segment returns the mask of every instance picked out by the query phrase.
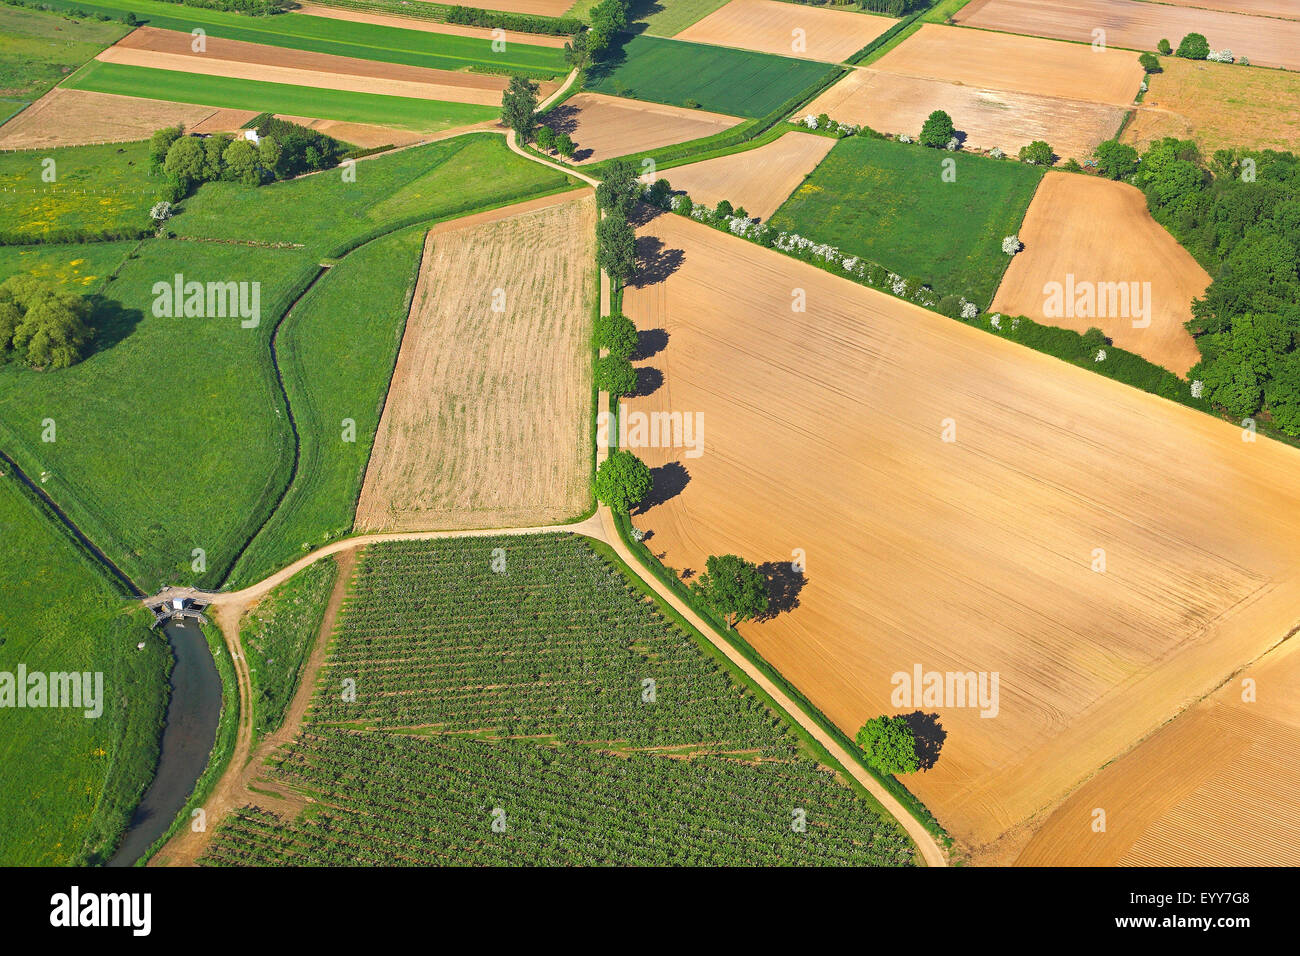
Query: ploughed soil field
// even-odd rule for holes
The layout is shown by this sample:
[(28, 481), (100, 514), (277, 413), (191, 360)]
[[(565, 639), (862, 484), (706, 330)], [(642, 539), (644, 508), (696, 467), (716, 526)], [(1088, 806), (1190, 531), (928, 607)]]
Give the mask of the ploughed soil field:
[[(190, 34), (142, 27), (99, 55), (101, 61), (208, 75), (277, 82), (320, 88), (494, 106), (498, 106), (509, 77), (417, 67), (209, 37), (204, 54), (192, 51)], [(539, 96), (545, 98), (559, 86), (553, 82), (539, 82)]]
[(594, 302), (595, 201), (590, 189), (545, 198), (438, 225), (430, 231), (407, 325), (358, 504), (355, 526), (358, 532), (485, 528), (542, 524), (574, 517), (590, 505), (591, 315)]
[(236, 130), (256, 114), (248, 111), (220, 109), (209, 106), (160, 101), (56, 87), (0, 128), (0, 148), (11, 149), (69, 146), (106, 142), (125, 142), (146, 139), (160, 128), (180, 124), (207, 132), (227, 132)]
[(570, 134), (577, 147), (574, 159), (579, 163), (594, 162), (713, 135), (743, 122), (740, 118), (698, 110), (633, 100), (598, 93), (584, 92), (571, 97), (542, 117), (541, 121), (557, 132)]
[(1136, 55), (1129, 51), (1110, 49), (1099, 52), (1090, 47), (998, 33), (966, 30), (935, 24), (923, 24), (920, 30), (871, 65), (877, 71), (946, 81), (969, 86), (1123, 106), (1130, 105), (1137, 94), (1144, 74)]
[(1099, 143), (1114, 136), (1123, 118), (1124, 109), (1060, 97), (1025, 94), (857, 68), (813, 101), (804, 112), (819, 115), (824, 112), (840, 122), (866, 125), (879, 132), (916, 137), (929, 114), (936, 109), (949, 112), (959, 133), (964, 135), (963, 149), (987, 151), (997, 146), (1013, 158), (1020, 148), (1036, 140), (1048, 141), (1059, 158), (1088, 158)]
[(1074, 41), (1083, 44), (1093, 43), (1093, 30), (1104, 29), (1107, 46), (1154, 52), (1160, 39), (1168, 39), (1175, 48), (1186, 33), (1196, 32), (1205, 36), (1212, 50), (1230, 49), (1238, 57), (1245, 55), (1254, 65), (1300, 69), (1300, 21), (1251, 16), (1137, 0), (975, 0), (954, 14), (954, 21), (965, 26)]
[[(1300, 644), (1293, 638), (1160, 730), (1084, 785), (1048, 818), (1015, 861), (1021, 865), (1300, 866), (1300, 819), (1295, 812), (1300, 790)], [(1105, 831), (1094, 830), (1094, 811), (1105, 811)]]
[(730, 201), (735, 208), (744, 207), (750, 216), (763, 220), (771, 216), (826, 155), (837, 141), (831, 138), (792, 131), (756, 149), (680, 166), (642, 177), (643, 182), (649, 183), (659, 178), (667, 179), (675, 192), (684, 192), (694, 201), (713, 207), (723, 200)]
[[(492, 28), (442, 23), (410, 17), (389, 15), (367, 11), (330, 7), (308, 2), (299, 4), (293, 12), (306, 15), (393, 27), (404, 29), (448, 35), (492, 38), (496, 35)], [(498, 35), (506, 42), (549, 47), (562, 48), (569, 38), (565, 36), (552, 36), (544, 34), (525, 33), (505, 30)], [(506, 9), (501, 6), (492, 9)]]
[(846, 11), (822, 9), (772, 0), (731, 0), (726, 4), (675, 36), (680, 40), (735, 47), (786, 56), (793, 56), (832, 62), (842, 62), (889, 29), (896, 21), (885, 17), (867, 16)]
[[(1271, 647), (1300, 620), (1300, 451), (1268, 440), (1246, 443), (1235, 427), (893, 298), (680, 216), (644, 212), (637, 245), (644, 278), (626, 293), (625, 310), (660, 346), (644, 360), (644, 386), (630, 411), (702, 413), (698, 458), (686, 447), (632, 448), (654, 468), (655, 487), (635, 522), (668, 566), (694, 574), (711, 554), (735, 553), (770, 567), (782, 613), (739, 632), (848, 734), (882, 712), (912, 714), (930, 768), (904, 780), (966, 849), (983, 849), (1058, 802), (1089, 776)], [(994, 706), (902, 696), (897, 677), (916, 671), (999, 676)], [(796, 575), (789, 564), (801, 553), (807, 570)]]
[(1251, 15), (1292, 19), (1300, 19), (1300, 7), (1292, 0), (1161, 0), (1161, 2), (1183, 7), (1199, 8)]
[(1234, 65), (1162, 57), (1162, 72), (1150, 76), (1150, 88), (1120, 138), (1142, 151), (1152, 142), (1167, 136), (1196, 139), (1205, 157), (1222, 148), (1253, 148), (1300, 152), (1300, 74), (1279, 70), (1249, 69)]
[[(1200, 352), (1184, 324), (1192, 318), (1191, 300), (1204, 294), (1211, 277), (1181, 245), (1150, 216), (1143, 193), (1132, 185), (1076, 174), (1049, 171), (1039, 186), (1019, 233), (1025, 249), (1013, 257), (992, 304), (994, 310), (1081, 332), (1099, 327), (1113, 343), (1183, 376), (1200, 360)], [(1062, 314), (1063, 302), (1051, 302), (1045, 288), (1050, 282), (1074, 290), (1072, 314)], [(1094, 309), (1078, 309), (1079, 295), (1094, 294)], [(1109, 284), (1122, 284), (1111, 301)]]

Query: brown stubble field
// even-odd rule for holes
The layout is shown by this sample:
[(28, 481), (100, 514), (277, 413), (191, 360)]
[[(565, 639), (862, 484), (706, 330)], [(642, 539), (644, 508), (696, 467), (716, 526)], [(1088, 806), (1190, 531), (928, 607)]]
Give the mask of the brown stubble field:
[(1235, 65), (1161, 57), (1162, 72), (1150, 76), (1150, 88), (1120, 139), (1143, 151), (1151, 142), (1166, 136), (1195, 139), (1206, 157), (1223, 148), (1248, 148), (1300, 152), (1300, 74), (1279, 70), (1247, 68)]
[(1134, 52), (1112, 49), (1096, 51), (1087, 46), (1037, 38), (959, 28), (929, 23), (871, 65), (874, 70), (982, 88), (1128, 107), (1137, 95), (1144, 73)]
[(227, 132), (236, 130), (256, 114), (249, 111), (219, 109), (208, 106), (161, 101), (55, 87), (0, 128), (0, 148), (13, 149), (70, 146), (104, 142), (126, 142), (146, 139), (162, 127), (182, 124), (188, 129), (200, 128), (208, 132)]
[(1135, 50), (1155, 51), (1160, 39), (1168, 39), (1175, 48), (1186, 33), (1203, 33), (1213, 50), (1231, 49), (1236, 56), (1246, 55), (1253, 65), (1300, 70), (1300, 21), (1251, 16), (1137, 0), (978, 0), (974, 0), (955, 14), (954, 21), (964, 26), (1072, 41), (1082, 44), (1093, 43), (1093, 30), (1104, 29), (1107, 46)]
[[(1177, 241), (1150, 216), (1142, 192), (1132, 185), (1079, 174), (1048, 172), (1037, 190), (1018, 234), (1026, 247), (1012, 259), (992, 304), (994, 310), (1081, 332), (1095, 325), (1117, 346), (1135, 352), (1183, 377), (1200, 359), (1200, 352), (1184, 324), (1192, 318), (1191, 300), (1204, 294), (1211, 277)], [(1065, 285), (1071, 273), (1079, 283), (1150, 283), (1150, 325), (1135, 329), (1133, 316), (1047, 316), (1044, 286), (1051, 281)]]
[(730, 201), (735, 208), (744, 207), (750, 216), (765, 220), (773, 214), (803, 180), (824, 158), (837, 141), (833, 138), (803, 133), (796, 130), (758, 148), (672, 168), (640, 177), (647, 184), (659, 178), (667, 179), (676, 192), (685, 192), (694, 201), (713, 207), (723, 200)]
[[(868, 16), (841, 10), (824, 9), (774, 0), (731, 0), (723, 6), (676, 35), (679, 40), (747, 49), (784, 56), (804, 58), (836, 63), (844, 61), (890, 28), (897, 21), (881, 16)], [(795, 49), (796, 40), (802, 41), (803, 49)], [(795, 30), (803, 30), (802, 36), (796, 38)]]
[(1291, 0), (1159, 0), (1162, 2), (1181, 7), (1200, 8), (1241, 14), (1289, 19), (1300, 19), (1300, 7)]
[[(595, 202), (592, 192), (584, 189), (445, 223), (431, 230), (393, 378), (359, 499), (355, 527), (364, 532), (460, 529), (539, 525), (573, 518), (590, 506), (591, 318), (595, 292), (594, 259)], [(492, 311), (499, 300), (505, 311)]]
[[(657, 472), (652, 505), (633, 520), (670, 567), (698, 572), (707, 555), (734, 552), (757, 562), (790, 562), (796, 548), (806, 551), (807, 570), (795, 609), (740, 632), (848, 735), (875, 714), (914, 711), (891, 704), (891, 674), (913, 670), (999, 672), (1001, 705), (994, 719), (961, 707), (925, 707), (946, 734), (935, 766), (905, 781), (966, 849), (984, 848), (1058, 801), (1080, 782), (1271, 646), (1300, 620), (1300, 451), (1264, 440), (1247, 445), (1233, 426), (1079, 369), (677, 216), (658, 214), (640, 229), (639, 252), (662, 280), (628, 290), (624, 308), (642, 330), (664, 329), (668, 344), (645, 361), (663, 381), (632, 409), (704, 413), (704, 454), (689, 459), (682, 449), (636, 449)], [(806, 313), (791, 311), (799, 289), (808, 297)], [(954, 443), (940, 439), (947, 420), (956, 428)], [(1093, 571), (1098, 548), (1105, 550), (1105, 572)]]
[(1018, 93), (865, 69), (855, 69), (812, 102), (803, 112), (819, 115), (824, 112), (840, 122), (866, 125), (881, 133), (916, 136), (932, 110), (948, 111), (958, 131), (965, 134), (963, 149), (985, 151), (997, 147), (1014, 158), (1020, 148), (1036, 140), (1048, 141), (1060, 158), (1088, 158), (1099, 143), (1114, 136), (1123, 118), (1124, 108), (1056, 97)]
[(571, 97), (542, 117), (541, 121), (557, 132), (569, 134), (578, 148), (574, 160), (580, 164), (594, 162), (713, 135), (743, 122), (740, 118), (698, 110), (644, 102), (597, 93), (583, 92)]

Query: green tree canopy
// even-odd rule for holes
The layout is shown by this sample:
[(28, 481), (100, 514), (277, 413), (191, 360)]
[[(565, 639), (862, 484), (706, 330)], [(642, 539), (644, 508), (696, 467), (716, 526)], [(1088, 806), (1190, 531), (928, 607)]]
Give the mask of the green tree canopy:
[(594, 381), (597, 389), (608, 392), (611, 396), (618, 397), (633, 394), (637, 387), (637, 371), (626, 358), (610, 354), (596, 360), (594, 368)]
[(1208, 56), (1210, 49), (1207, 39), (1204, 35), (1197, 33), (1189, 33), (1181, 41), (1175, 55), (1183, 58), (1203, 60)]
[(1161, 71), (1159, 60), (1153, 53), (1145, 52), (1139, 56), (1139, 63), (1147, 74), (1153, 74)]
[(597, 498), (614, 512), (625, 514), (641, 502), (650, 491), (652, 480), (650, 470), (641, 459), (629, 451), (619, 450), (610, 453), (609, 457), (598, 467), (595, 477), (595, 493)]
[(262, 178), (258, 149), (248, 140), (238, 139), (228, 145), (221, 156), (224, 165), (223, 178), (251, 186), (260, 185)]
[(635, 352), (638, 344), (638, 333), (634, 323), (623, 314), (615, 312), (597, 317), (593, 330), (593, 337), (597, 347), (608, 350), (610, 355), (623, 359), (630, 359)]
[(607, 163), (605, 179), (597, 186), (596, 196), (598, 204), (601, 208), (626, 218), (630, 215), (642, 191), (641, 186), (637, 179), (636, 169), (631, 162), (621, 159), (617, 159)]
[(915, 735), (905, 717), (901, 715), (874, 717), (866, 722), (856, 735), (856, 739), (868, 761), (880, 772), (893, 775), (916, 772), (920, 766)]
[(1049, 166), (1053, 163), (1055, 156), (1051, 146), (1045, 141), (1035, 140), (1020, 149), (1018, 155), (1019, 160), (1028, 164)]
[(955, 127), (949, 114), (941, 110), (931, 112), (923, 125), (919, 137), (919, 141), (923, 146), (939, 148), (944, 148), (955, 133)]
[(623, 286), (632, 275), (635, 262), (635, 237), (632, 229), (627, 220), (616, 214), (607, 214), (597, 223), (597, 257), (600, 268), (604, 270), (616, 284)]
[(733, 627), (740, 621), (760, 616), (769, 609), (769, 599), (766, 579), (757, 566), (733, 554), (707, 557), (706, 570), (691, 584), (691, 590), (715, 611), (723, 616), (728, 626)]
[(31, 367), (42, 369), (60, 369), (69, 367), (82, 359), (95, 333), (89, 324), (92, 308), (86, 298), (35, 276), (14, 276), (0, 284), (0, 353), (17, 355)]
[(1115, 180), (1126, 178), (1138, 168), (1138, 153), (1134, 147), (1113, 139), (1102, 142), (1097, 146), (1094, 154), (1101, 174)]
[(514, 131), (520, 145), (527, 144), (534, 128), (537, 103), (538, 85), (522, 76), (514, 75), (503, 93), (502, 110), (502, 119), (505, 125)]

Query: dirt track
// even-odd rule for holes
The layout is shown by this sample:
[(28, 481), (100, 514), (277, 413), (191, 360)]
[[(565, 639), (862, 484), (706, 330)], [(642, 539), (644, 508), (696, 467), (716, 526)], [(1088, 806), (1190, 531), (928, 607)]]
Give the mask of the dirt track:
[[(1097, 326), (1115, 343), (1183, 376), (1200, 360), (1200, 352), (1184, 324), (1192, 318), (1191, 300), (1204, 294), (1211, 277), (1177, 241), (1150, 216), (1143, 193), (1131, 185), (1089, 176), (1049, 171), (1035, 194), (1019, 234), (1026, 248), (1013, 258), (994, 299), (992, 308), (1012, 315), (1024, 315), (1038, 322), (1081, 331)], [(1054, 282), (1065, 286), (1069, 274), (1081, 283), (1130, 283), (1149, 283), (1149, 326), (1134, 328), (1134, 308), (1126, 316), (1047, 315), (1045, 285)]]
[[(637, 450), (656, 471), (655, 504), (634, 519), (672, 568), (699, 570), (708, 554), (736, 553), (781, 572), (797, 548), (806, 551), (807, 579), (787, 578), (799, 605), (769, 622), (740, 628), (749, 642), (849, 735), (875, 714), (923, 711), (923, 737), (942, 741), (935, 767), (905, 781), (957, 838), (970, 847), (983, 847), (1027, 819), (1271, 645), (1300, 620), (1300, 451), (1265, 440), (1244, 444), (1238, 428), (893, 299), (681, 217), (662, 214), (640, 230), (644, 264), (664, 280), (629, 290), (624, 307), (642, 329), (665, 329), (668, 345), (645, 363), (662, 375), (662, 384), (632, 409), (704, 414), (705, 453), (693, 460), (680, 447)], [(987, 720), (975, 708), (893, 699), (892, 674), (926, 671), (1000, 673), (1000, 712)], [(807, 314), (791, 312), (791, 289), (807, 294)], [(946, 420), (957, 440), (942, 441)]]
[(974, 0), (954, 16), (960, 25), (1075, 41), (1082, 44), (1092, 43), (1094, 30), (1104, 29), (1107, 45), (1133, 50), (1156, 50), (1159, 39), (1168, 39), (1175, 48), (1183, 36), (1192, 31), (1204, 34), (1213, 50), (1231, 49), (1236, 56), (1246, 55), (1252, 64), (1300, 70), (1300, 21), (1282, 20), (1188, 8), (1138, 0), (1044, 0)]
[(741, 123), (742, 119), (703, 111), (649, 103), (584, 91), (575, 95), (543, 117), (543, 121), (558, 132), (569, 133), (577, 146), (575, 158), (578, 163), (588, 163), (713, 135)]
[[(839, 63), (851, 56), (898, 22), (884, 16), (872, 16), (841, 10), (832, 10), (771, 0), (731, 0), (723, 6), (676, 35), (678, 40), (741, 48), (785, 56)], [(804, 32), (796, 38), (795, 30)]]
[(916, 137), (930, 113), (938, 108), (949, 113), (959, 133), (964, 134), (963, 149), (987, 150), (997, 146), (1013, 158), (1021, 147), (1035, 140), (1048, 141), (1060, 158), (1088, 159), (1099, 143), (1114, 136), (1125, 114), (1122, 108), (1057, 97), (1018, 93), (866, 69), (855, 69), (816, 99), (802, 112), (818, 115), (824, 112), (840, 122), (866, 125), (879, 132)]

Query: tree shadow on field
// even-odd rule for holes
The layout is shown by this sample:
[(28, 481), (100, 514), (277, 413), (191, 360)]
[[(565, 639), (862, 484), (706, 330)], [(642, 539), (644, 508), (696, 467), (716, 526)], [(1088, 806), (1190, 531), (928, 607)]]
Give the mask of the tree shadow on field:
[(542, 119), (543, 124), (549, 127), (556, 134), (567, 134), (571, 136), (576, 132), (580, 113), (577, 107), (566, 103), (558, 106), (548, 112)]
[(767, 581), (768, 603), (768, 611), (759, 616), (758, 620), (770, 620), (779, 614), (789, 612), (799, 606), (799, 594), (806, 581), (806, 575), (794, 570), (790, 561), (772, 561), (759, 565), (759, 570)]
[(141, 310), (127, 307), (114, 300), (95, 297), (92, 303), (92, 311), (89, 322), (96, 331), (87, 357), (110, 349), (124, 340), (132, 333), (144, 316)]
[(643, 21), (653, 15), (664, 11), (665, 7), (662, 0), (631, 0), (628, 6), (627, 17), (628, 22), (626, 30), (633, 35), (638, 35), (646, 31), (649, 25)]
[(632, 358), (639, 361), (647, 359), (664, 350), (667, 346), (670, 334), (664, 329), (639, 330), (636, 349)]
[(638, 513), (643, 514), (652, 508), (668, 501), (680, 494), (690, 481), (690, 474), (680, 462), (670, 462), (651, 470), (652, 485), (649, 491), (638, 507)]
[(937, 714), (926, 714), (919, 710), (904, 716), (915, 737), (920, 770), (930, 769), (936, 764), (947, 733), (942, 727)]
[(642, 398), (649, 397), (662, 386), (664, 379), (663, 373), (657, 368), (646, 366), (636, 368), (637, 377), (636, 390), (629, 398)]
[(685, 257), (684, 251), (680, 249), (668, 249), (663, 241), (654, 236), (638, 236), (635, 241), (635, 272), (633, 278), (629, 284), (637, 288), (653, 285), (665, 280), (681, 267)]

